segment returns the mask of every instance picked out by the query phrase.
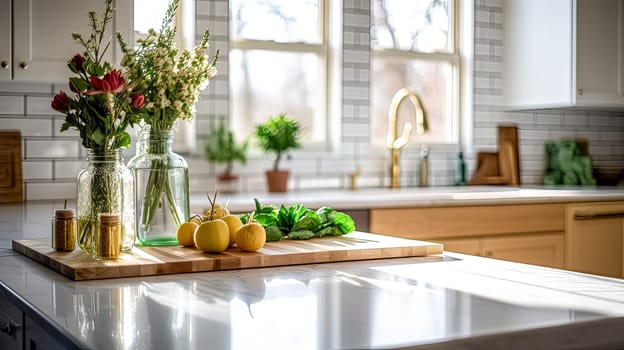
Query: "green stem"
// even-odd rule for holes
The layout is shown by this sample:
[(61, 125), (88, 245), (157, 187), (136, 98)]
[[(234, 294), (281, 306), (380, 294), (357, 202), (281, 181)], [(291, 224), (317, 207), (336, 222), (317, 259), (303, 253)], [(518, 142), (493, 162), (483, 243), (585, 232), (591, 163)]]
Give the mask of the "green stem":
[[(169, 181), (168, 164), (161, 158), (151, 160), (148, 182), (146, 186), (146, 192), (144, 198), (144, 204), (141, 219), (141, 223), (142, 227), (145, 231), (149, 231), (153, 219), (156, 214), (157, 210), (161, 205), (161, 195), (164, 193), (170, 208), (172, 217), (176, 226), (180, 225), (182, 221), (180, 215)], [(153, 154), (167, 154), (167, 141), (162, 138), (162, 135), (157, 135), (150, 130), (150, 139), (147, 144), (148, 149), (147, 152)]]

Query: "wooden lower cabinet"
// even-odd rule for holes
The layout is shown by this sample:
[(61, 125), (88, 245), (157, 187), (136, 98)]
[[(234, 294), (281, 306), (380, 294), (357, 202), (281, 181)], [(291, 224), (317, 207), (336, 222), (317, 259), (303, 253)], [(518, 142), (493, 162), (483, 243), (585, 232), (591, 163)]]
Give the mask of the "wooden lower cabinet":
[(565, 264), (564, 255), (564, 250), (565, 246), (564, 239), (564, 232), (557, 233), (516, 235), (496, 237), (470, 238), (435, 240), (432, 241), (444, 244), (446, 251), (482, 256), (504, 260), (557, 268), (564, 268)]
[(558, 268), (565, 268), (565, 203), (545, 204), (469, 206), (386, 209), (374, 209), (370, 211), (370, 231), (376, 233), (443, 243), (447, 251), (476, 255), (511, 261)]
[(572, 204), (568, 205), (566, 213), (566, 269), (582, 272), (620, 278), (624, 278), (624, 202), (603, 202)]

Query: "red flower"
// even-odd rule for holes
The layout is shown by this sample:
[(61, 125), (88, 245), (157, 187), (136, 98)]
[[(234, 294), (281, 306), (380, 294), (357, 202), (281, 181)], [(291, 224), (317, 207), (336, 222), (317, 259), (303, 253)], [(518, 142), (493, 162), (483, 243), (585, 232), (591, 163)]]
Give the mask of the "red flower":
[(62, 91), (60, 91), (60, 92), (56, 94), (51, 102), (51, 107), (55, 110), (62, 113), (68, 113), (69, 109), (69, 101), (67, 95)]
[(105, 74), (103, 78), (99, 78), (94, 76), (90, 76), (89, 78), (94, 88), (95, 89), (86, 91), (85, 94), (90, 95), (102, 94), (115, 93), (122, 91), (125, 86), (125, 79), (122, 77), (120, 71), (114, 70), (109, 73)]
[(83, 66), (85, 61), (84, 57), (80, 54), (76, 54), (68, 63), (70, 70), (75, 73), (81, 73), (85, 71), (84, 66)]
[(136, 93), (129, 96), (131, 97), (132, 105), (135, 109), (137, 109), (141, 108), (144, 104), (144, 96), (141, 94)]

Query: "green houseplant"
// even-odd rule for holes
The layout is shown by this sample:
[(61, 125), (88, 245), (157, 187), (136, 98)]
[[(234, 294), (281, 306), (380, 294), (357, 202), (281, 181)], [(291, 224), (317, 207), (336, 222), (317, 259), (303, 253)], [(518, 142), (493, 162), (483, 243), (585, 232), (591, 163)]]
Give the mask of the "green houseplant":
[(269, 192), (285, 192), (287, 188), (287, 184), (289, 171), (279, 169), (279, 164), (283, 156), (288, 150), (301, 147), (300, 141), (301, 135), (301, 127), (297, 120), (291, 118), (285, 114), (282, 113), (271, 117), (263, 124), (256, 126), (256, 136), (259, 142), (259, 146), (266, 152), (270, 152), (275, 153), (275, 157), (272, 170), (266, 172), (268, 186)]
[(236, 141), (232, 132), (226, 125), (225, 121), (221, 120), (217, 127), (211, 130), (205, 145), (205, 154), (208, 161), (225, 164), (225, 168), (222, 173), (217, 175), (218, 186), (220, 191), (224, 193), (231, 192), (237, 192), (238, 186), (237, 187), (238, 176), (232, 173), (233, 165), (237, 161), (244, 165), (247, 160), (248, 140), (241, 142)]

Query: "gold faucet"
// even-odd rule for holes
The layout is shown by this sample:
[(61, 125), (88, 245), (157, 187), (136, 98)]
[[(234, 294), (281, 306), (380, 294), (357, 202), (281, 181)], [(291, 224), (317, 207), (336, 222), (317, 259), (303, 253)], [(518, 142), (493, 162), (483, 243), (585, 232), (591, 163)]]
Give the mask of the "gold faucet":
[(388, 117), (388, 125), (387, 146), (391, 151), (391, 179), (390, 188), (399, 188), (399, 175), (400, 171), (399, 162), (400, 150), (408, 143), (414, 126), (409, 121), (404, 124), (402, 133), (400, 137), (398, 135), (398, 122), (397, 117), (399, 105), (406, 97), (413, 104), (416, 111), (416, 130), (417, 134), (423, 134), (428, 128), (427, 121), (424, 110), (417, 95), (405, 88), (401, 88), (393, 97), (390, 105)]

